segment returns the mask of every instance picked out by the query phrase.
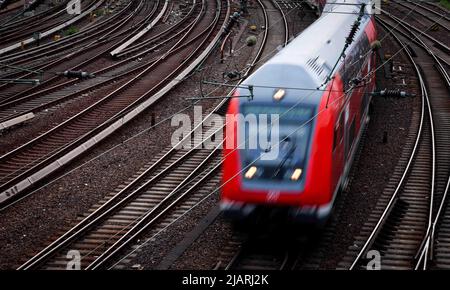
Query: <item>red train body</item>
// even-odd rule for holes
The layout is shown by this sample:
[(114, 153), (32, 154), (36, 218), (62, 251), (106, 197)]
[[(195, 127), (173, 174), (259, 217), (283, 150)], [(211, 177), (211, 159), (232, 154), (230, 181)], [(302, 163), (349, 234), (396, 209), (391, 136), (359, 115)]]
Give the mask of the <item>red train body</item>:
[[(335, 12), (343, 13), (326, 13), (275, 56), (246, 79), (242, 85), (253, 85), (253, 101), (242, 98), (231, 98), (227, 116), (240, 114), (247, 115), (251, 113), (285, 113), (294, 107), (294, 112), (284, 119), (280, 117), (280, 148), (276, 159), (265, 162), (260, 160), (264, 150), (253, 150), (239, 147), (237, 136), (241, 135), (248, 138), (252, 133), (244, 121), (238, 120), (227, 124), (225, 138), (234, 138), (233, 146), (223, 149), (224, 159), (222, 181), (221, 207), (226, 216), (238, 219), (250, 216), (260, 208), (285, 209), (289, 217), (303, 221), (322, 222), (330, 215), (336, 195), (346, 181), (362, 130), (368, 119), (368, 110), (375, 84), (375, 76), (366, 77), (375, 65), (375, 57), (370, 45), (377, 37), (373, 17), (367, 14), (363, 18), (353, 41), (339, 65), (331, 72), (345, 44), (345, 39), (358, 15), (359, 5), (341, 5), (334, 8)], [(322, 90), (314, 90), (326, 81), (326, 77), (331, 74), (333, 78)], [(248, 95), (248, 91), (242, 88), (235, 91), (235, 96)], [(356, 80), (363, 80), (362, 84), (346, 93)], [(290, 151), (282, 151), (281, 143), (286, 141)], [(283, 94), (282, 98), (277, 100), (276, 94)], [(296, 131), (291, 128), (301, 128)]]

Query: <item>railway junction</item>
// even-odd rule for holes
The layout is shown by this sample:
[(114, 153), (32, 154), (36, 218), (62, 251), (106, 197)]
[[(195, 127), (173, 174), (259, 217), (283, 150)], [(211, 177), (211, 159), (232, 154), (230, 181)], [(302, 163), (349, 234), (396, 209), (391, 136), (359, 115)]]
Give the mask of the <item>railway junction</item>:
[[(449, 37), (450, 17), (448, 1), (389, 0), (373, 6), (372, 14), (357, 0), (331, 2), (298, 0), (81, 0), (77, 2), (52, 0), (32, 1), (0, 1), (0, 265), (1, 270), (41, 270), (279, 270), (421, 270), (450, 269), (450, 48)], [(305, 33), (327, 17), (338, 16), (340, 8), (354, 5), (358, 8), (348, 15), (355, 31), (343, 30), (342, 53), (336, 60), (336, 65), (354, 54), (353, 36), (363, 32), (359, 25), (369, 18), (373, 19), (377, 40), (367, 44), (375, 62), (366, 73), (348, 83), (351, 92), (374, 82), (367, 124), (362, 127), (347, 175), (334, 200), (331, 216), (322, 224), (280, 222), (270, 214), (248, 222), (230, 221), (223, 213), (222, 188), (227, 184), (223, 177), (227, 156), (220, 146), (209, 146), (229, 123), (223, 122), (234, 101), (257, 101), (264, 86), (248, 85), (249, 80)], [(329, 92), (329, 99), (336, 78), (321, 72), (324, 68), (333, 73), (334, 62), (327, 68), (317, 57), (311, 69), (324, 77), (324, 86), (292, 89)], [(289, 98), (289, 88), (268, 85), (274, 92), (274, 102)], [(181, 120), (193, 121), (175, 142), (173, 135), (180, 129)], [(251, 179), (259, 174), (256, 166), (242, 172), (243, 179)], [(293, 182), (309, 172), (299, 169), (289, 176)], [(363, 52), (358, 52), (355, 64), (363, 58)], [(236, 89), (247, 93), (237, 97)], [(321, 110), (312, 119), (320, 119)], [(335, 45), (331, 40), (322, 45)]]

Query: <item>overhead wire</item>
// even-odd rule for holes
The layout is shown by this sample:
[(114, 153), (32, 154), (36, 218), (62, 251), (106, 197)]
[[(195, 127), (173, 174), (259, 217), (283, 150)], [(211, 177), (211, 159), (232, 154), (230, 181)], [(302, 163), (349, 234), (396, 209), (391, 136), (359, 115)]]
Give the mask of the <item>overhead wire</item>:
[[(61, 176), (49, 183), (42, 186), (34, 191), (32, 192), (34, 192), (43, 188), (55, 182), (61, 178), (72, 172), (77, 169), (78, 169), (103, 155), (120, 146), (132, 139), (146, 132), (152, 128), (153, 128), (157, 125), (155, 125), (141, 131), (129, 138), (125, 141), (102, 153), (94, 157), (85, 163), (75, 168)], [(204, 198), (197, 204), (192, 207), (188, 212), (206, 199), (210, 196), (215, 192), (221, 188), (219, 187)], [(160, 231), (153, 236), (153, 237), (157, 235), (163, 231), (174, 222), (176, 221), (187, 213), (187, 212), (181, 216), (168, 225)], [(323, 111), (319, 111), (311, 120), (311, 121), (317, 117)], [(150, 239), (145, 242), (137, 247), (133, 252), (145, 244), (145, 243), (149, 241)], [(395, 55), (396, 55), (406, 48), (402, 47)], [(344, 94), (339, 98), (338, 98), (332, 102), (334, 102), (345, 96), (345, 91)], [(158, 124), (163, 122), (170, 118), (170, 117), (159, 122)], [(192, 105), (184, 109), (179, 111), (182, 111), (190, 107), (192, 107)], [(125, 257), (119, 261), (118, 263), (124, 259)], [(378, 70), (381, 66), (376, 69)], [(175, 115), (174, 113), (172, 116)], [(303, 126), (306, 122), (302, 125)], [(199, 102), (194, 102), (197, 103)]]
[[(207, 195), (185, 212), (176, 218), (156, 233), (137, 246), (130, 252), (113, 264), (109, 269), (111, 269), (127, 258), (138, 250), (144, 246), (162, 232), (164, 231), (170, 226), (188, 213), (215, 193), (220, 189), (226, 184), (243, 172), (255, 162), (262, 157), (260, 156), (255, 160), (245, 167), (240, 170), (233, 176)], [(302, 124), (295, 130), (292, 132), (282, 140), (277, 143), (278, 146), (281, 142), (302, 128), (306, 124), (310, 122), (319, 116), (319, 114), (323, 113), (328, 108), (324, 108), (324, 109), (315, 114), (313, 117)], [(406, 44), (402, 45), (402, 47), (394, 54), (397, 55), (402, 51), (407, 48), (407, 47), (412, 40)], [(341, 96), (332, 101), (332, 103), (337, 101), (346, 96), (346, 91)], [(222, 161), (230, 154), (231, 154), (238, 149), (234, 149), (228, 155), (223, 157)], [(423, 32), (424, 33), (430, 29), (432, 28), (430, 27)], [(374, 70), (378, 70), (381, 66)], [(368, 73), (365, 77), (366, 77), (370, 74)], [(439, 21), (440, 19), (436, 20)], [(239, 146), (236, 147), (239, 148)]]

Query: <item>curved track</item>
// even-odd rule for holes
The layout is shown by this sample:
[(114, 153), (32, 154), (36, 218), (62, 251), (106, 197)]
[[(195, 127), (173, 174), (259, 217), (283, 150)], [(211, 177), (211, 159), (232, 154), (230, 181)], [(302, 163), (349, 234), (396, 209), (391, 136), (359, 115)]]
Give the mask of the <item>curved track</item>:
[[(82, 70), (92, 72), (97, 77), (94, 79), (83, 80), (75, 79), (66, 81), (64, 77), (56, 76), (50, 78), (43, 82), (40, 86), (22, 91), (0, 102), (0, 122), (2, 122), (30, 112), (36, 113), (46, 108), (71, 99), (98, 88), (131, 77), (141, 71), (147, 66), (153, 63), (163, 53), (153, 53), (152, 59), (152, 51), (168, 48), (184, 33), (188, 30), (195, 20), (193, 16), (194, 6), (192, 6), (187, 16), (181, 22), (187, 25), (183, 26), (178, 23), (159, 33), (147, 33), (153, 36), (149, 39), (153, 40), (153, 46), (136, 54), (119, 61), (112, 60), (108, 53), (112, 45), (107, 45), (106, 49), (97, 53), (92, 57), (69, 69), (74, 70)], [(136, 61), (139, 57), (147, 59), (143, 61)], [(154, 14), (157, 10), (153, 9), (149, 17)], [(184, 23), (190, 17), (193, 19)]]
[(206, 0), (197, 6), (198, 12), (197, 20), (169, 49), (132, 78), (91, 106), (56, 127), (18, 148), (0, 157), (1, 162), (0, 169), (0, 187), (7, 198), (16, 193), (15, 189), (11, 187), (28, 177), (38, 170), (59, 158), (63, 153), (87, 140), (94, 134), (106, 127), (121, 116), (148, 98), (159, 89), (171, 81), (175, 74), (188, 66), (191, 61), (202, 52), (201, 48), (204, 48), (220, 28), (224, 15), (220, 9), (213, 13), (206, 13)]
[[(235, 270), (293, 270), (297, 265), (298, 260), (302, 253), (298, 244), (304, 242), (286, 238), (290, 243), (286, 244), (282, 238), (276, 241), (262, 237), (257, 237), (237, 233), (232, 237), (227, 246), (220, 254), (216, 269)], [(267, 41), (271, 45), (266, 45), (262, 54), (262, 59), (266, 60), (288, 43), (290, 32), (289, 34), (288, 24), (285, 13), (278, 2), (270, 1), (258, 1), (263, 10), (266, 26), (270, 28), (267, 33)], [(291, 6), (286, 8), (293, 9)]]
[[(194, 134), (195, 128), (191, 133), (194, 137), (192, 149), (177, 150), (172, 147), (156, 158), (154, 162), (144, 171), (138, 173), (136, 178), (118, 192), (108, 197), (105, 202), (83, 221), (21, 267), (23, 269), (45, 266), (51, 268), (65, 266), (67, 261), (65, 255), (68, 249), (80, 249), (85, 257), (82, 268), (91, 269), (101, 268), (111, 264), (115, 256), (120, 253), (144, 231), (152, 233), (156, 233), (186, 211), (210, 192), (211, 185), (216, 184), (220, 175), (214, 174), (222, 162), (218, 145), (213, 149), (202, 149), (201, 143), (209, 141), (210, 135), (203, 139), (197, 140)], [(263, 54), (269, 28), (267, 26), (261, 46), (248, 69), (246, 75), (254, 67)], [(212, 112), (220, 112), (227, 104), (226, 98)], [(215, 133), (224, 128), (216, 126), (211, 128)], [(202, 120), (202, 124), (206, 122), (212, 113), (210, 113)], [(99, 256), (94, 260), (89, 256)], [(179, 144), (184, 144), (186, 140), (182, 140)], [(49, 257), (60, 257), (55, 259)], [(121, 221), (121, 225), (116, 224)]]
[[(218, 169), (217, 158), (215, 163), (210, 161), (218, 154), (218, 150), (201, 150), (201, 142), (209, 140), (207, 138), (203, 140), (196, 140), (198, 146), (191, 149), (181, 150), (171, 149), (157, 157), (153, 163), (143, 172), (139, 173), (136, 179), (119, 191), (107, 197), (107, 201), (76, 226), (26, 263), (19, 269), (28, 269), (37, 266), (52, 269), (65, 268), (67, 262), (66, 253), (70, 250), (78, 250), (82, 256), (82, 269), (93, 269), (101, 267), (110, 260), (113, 256), (131, 243), (142, 232), (151, 228), (155, 232), (161, 230), (171, 221), (186, 211), (208, 193), (202, 186), (219, 181), (217, 176), (210, 176)], [(217, 127), (212, 130), (222, 130)], [(164, 183), (160, 181), (164, 178)]]
[[(401, 25), (397, 18), (385, 13), (376, 20), (387, 30), (398, 29), (392, 34), (398, 43), (405, 48), (406, 53), (414, 68), (419, 80), (422, 103), (422, 109), (420, 117), (413, 118), (413, 125), (418, 125), (417, 131), (412, 130), (405, 149), (410, 151), (409, 156), (402, 156), (398, 169), (392, 178), (397, 182), (391, 181), (378, 203), (373, 213), (364, 227), (364, 231), (354, 243), (359, 246), (350, 249), (348, 255), (350, 264), (349, 269), (357, 269), (364, 268), (367, 264), (366, 257), (372, 255), (370, 250), (377, 250), (381, 255), (381, 269), (414, 269), (422, 266), (426, 268), (428, 252), (424, 254), (423, 259), (417, 260), (417, 252), (430, 243), (425, 240), (431, 235), (433, 220), (436, 216), (436, 205), (444, 201), (443, 197), (449, 174), (450, 152), (447, 145), (449, 141), (448, 131), (450, 127), (450, 102), (447, 89), (449, 87), (448, 76), (439, 59), (422, 39), (423, 35), (418, 35)], [(402, 26), (403, 33), (398, 32)], [(387, 194), (392, 191), (392, 195)]]
[[(54, 8), (50, 8), (34, 16), (24, 18), (18, 21), (11, 22), (0, 28), (0, 36), (2, 39), (0, 49), (19, 43), (33, 36), (34, 33), (41, 33), (63, 24), (73, 18), (73, 15), (68, 14), (66, 11), (66, 2), (61, 5), (59, 5)], [(81, 3), (84, 10), (91, 8), (96, 4), (96, 1), (86, 0)], [(45, 39), (41, 39), (42, 43)]]
[(105, 61), (104, 57), (112, 47), (125, 40), (137, 30), (155, 17), (158, 8), (162, 8), (161, 1), (146, 3), (142, 0), (138, 2), (130, 2), (113, 15), (88, 27), (77, 33), (54, 43), (46, 44), (36, 48), (0, 57), (0, 61), (11, 68), (24, 66), (38, 72), (42, 70), (43, 74), (13, 69), (7, 74), (1, 77), (11, 79), (21, 79), (40, 78), (41, 82), (38, 86), (32, 87), (25, 85), (7, 83), (0, 86), (2, 90), (0, 102), (4, 104), (13, 102), (17, 103), (23, 98), (49, 88), (52, 84), (64, 82), (64, 77), (54, 74), (68, 70), (82, 70), (88, 65), (106, 66), (112, 62), (108, 57)]

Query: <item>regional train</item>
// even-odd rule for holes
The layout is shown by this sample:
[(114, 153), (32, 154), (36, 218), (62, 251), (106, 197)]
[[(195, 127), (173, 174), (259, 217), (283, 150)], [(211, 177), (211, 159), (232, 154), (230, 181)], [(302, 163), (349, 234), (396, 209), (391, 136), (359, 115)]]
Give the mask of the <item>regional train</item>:
[[(373, 73), (376, 60), (374, 45), (377, 37), (374, 19), (369, 5), (361, 9), (362, 0), (346, 0), (345, 5), (339, 4), (324, 9), (325, 13), (284, 48), (245, 79), (233, 93), (227, 112), (227, 121), (224, 137), (230, 145), (223, 148), (223, 158), (220, 205), (225, 216), (236, 221), (244, 220), (263, 211), (280, 212), (291, 220), (322, 225), (331, 214), (337, 194), (346, 184), (349, 172), (363, 129), (367, 123), (372, 93), (375, 88), (375, 77)], [(342, 51), (359, 15), (360, 21), (354, 32), (353, 40), (347, 46), (344, 58)], [(267, 142), (254, 142), (252, 147), (250, 141), (262, 133)], [(251, 127), (249, 115), (256, 117), (256, 127)], [(228, 116), (239, 116), (243, 118), (233, 118), (229, 123)], [(277, 135), (272, 131), (277, 122)], [(268, 124), (264, 133), (263, 124)]]

